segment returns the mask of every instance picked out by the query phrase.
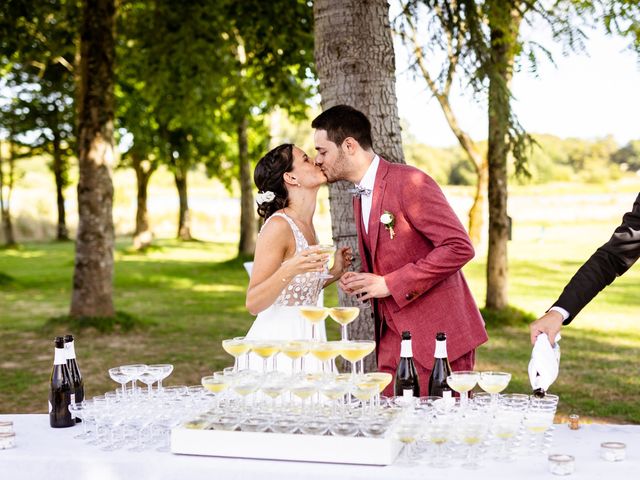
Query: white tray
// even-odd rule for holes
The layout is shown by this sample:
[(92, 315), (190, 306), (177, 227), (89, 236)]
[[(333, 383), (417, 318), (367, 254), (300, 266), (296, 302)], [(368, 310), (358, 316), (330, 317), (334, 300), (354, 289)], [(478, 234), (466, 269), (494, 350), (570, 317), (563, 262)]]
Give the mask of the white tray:
[(383, 438), (352, 437), (270, 433), (190, 429), (178, 427), (171, 431), (171, 453), (182, 454), (284, 460), (353, 464), (378, 465), (389, 465), (394, 461), (403, 446), (400, 442), (389, 437)]

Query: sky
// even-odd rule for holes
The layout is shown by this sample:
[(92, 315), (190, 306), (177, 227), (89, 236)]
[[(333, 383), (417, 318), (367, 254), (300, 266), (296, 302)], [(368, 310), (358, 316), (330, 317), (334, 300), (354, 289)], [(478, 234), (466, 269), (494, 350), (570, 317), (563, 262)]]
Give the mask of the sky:
[[(565, 138), (572, 137), (595, 139), (611, 134), (621, 146), (632, 139), (640, 139), (640, 60), (635, 53), (625, 49), (627, 41), (618, 37), (607, 36), (601, 31), (592, 31), (586, 45), (588, 55), (583, 53), (564, 57), (550, 39), (542, 37), (542, 44), (553, 51), (556, 66), (545, 60), (538, 66), (538, 77), (526, 70), (516, 73), (513, 80), (514, 108), (523, 127), (530, 133), (546, 133)], [(397, 90), (399, 113), (405, 127), (419, 142), (440, 147), (457, 145), (457, 141), (449, 129), (438, 103), (430, 94), (423, 79), (407, 72), (406, 48), (396, 42)], [(465, 94), (459, 90), (452, 95), (451, 102), (463, 128), (476, 140), (487, 139), (486, 107), (482, 109), (469, 94)]]

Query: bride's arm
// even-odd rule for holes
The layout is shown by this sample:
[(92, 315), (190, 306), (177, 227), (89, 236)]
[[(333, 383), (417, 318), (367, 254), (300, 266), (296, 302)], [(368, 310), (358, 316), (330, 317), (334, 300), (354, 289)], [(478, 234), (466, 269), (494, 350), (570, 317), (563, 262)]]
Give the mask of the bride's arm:
[(295, 276), (301, 273), (312, 271), (322, 271), (324, 262), (328, 256), (314, 253), (314, 249), (306, 250), (298, 255), (291, 256), (295, 251), (295, 241), (292, 235), (291, 229), (284, 219), (272, 218), (264, 227), (258, 236), (252, 272), (246, 297), (246, 307), (252, 315), (256, 315), (273, 304), (283, 290)]

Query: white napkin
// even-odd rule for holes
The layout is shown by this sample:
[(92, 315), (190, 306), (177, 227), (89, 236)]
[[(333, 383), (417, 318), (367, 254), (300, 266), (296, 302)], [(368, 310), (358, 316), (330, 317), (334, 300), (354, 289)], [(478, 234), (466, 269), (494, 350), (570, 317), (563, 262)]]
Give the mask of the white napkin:
[(555, 346), (552, 347), (547, 335), (543, 333), (538, 335), (532, 351), (531, 359), (528, 366), (528, 371), (531, 385), (533, 390), (541, 388), (546, 392), (557, 377), (559, 372), (560, 352), (560, 348), (558, 342), (561, 338), (559, 332), (556, 336), (555, 341)]

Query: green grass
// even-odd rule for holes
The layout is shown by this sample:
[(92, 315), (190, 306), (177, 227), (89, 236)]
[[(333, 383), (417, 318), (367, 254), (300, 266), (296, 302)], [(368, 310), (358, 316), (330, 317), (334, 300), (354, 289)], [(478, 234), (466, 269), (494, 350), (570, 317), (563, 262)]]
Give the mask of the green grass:
[[(67, 333), (76, 334), (76, 349), (89, 397), (116, 387), (107, 376), (107, 368), (126, 363), (172, 363), (176, 366), (168, 384), (198, 384), (201, 376), (229, 365), (231, 360), (221, 348), (221, 339), (244, 334), (253, 320), (243, 305), (248, 278), (239, 259), (235, 259), (235, 244), (159, 240), (154, 247), (142, 254), (130, 251), (128, 239), (120, 239), (117, 245), (114, 300), (121, 322), (108, 328), (82, 328), (65, 320), (70, 300), (74, 250), (72, 243), (30, 243), (0, 251), (0, 333), (4, 352), (0, 361), (0, 412), (46, 412), (48, 381), (53, 356), (52, 337)], [(640, 314), (640, 269), (635, 267), (589, 305), (570, 327), (563, 329), (561, 375), (551, 390), (561, 396), (560, 414), (575, 412), (584, 417), (640, 424), (640, 405), (636, 398), (640, 390), (640, 333), (637, 327)], [(505, 370), (514, 374), (508, 391), (529, 392), (526, 370), (531, 349), (526, 322), (544, 312), (560, 293), (562, 287), (593, 249), (607, 239), (618, 218), (607, 221), (583, 223), (578, 221), (546, 225), (542, 235), (539, 224), (516, 221), (510, 252), (510, 303), (525, 313), (521, 320), (504, 323), (498, 318), (488, 322), (490, 341), (479, 349), (477, 369)], [(483, 305), (485, 254), (481, 249), (464, 271), (479, 304)], [(331, 305), (337, 302), (335, 287), (327, 291), (324, 303)], [(338, 336), (338, 327), (328, 322), (330, 338)]]

